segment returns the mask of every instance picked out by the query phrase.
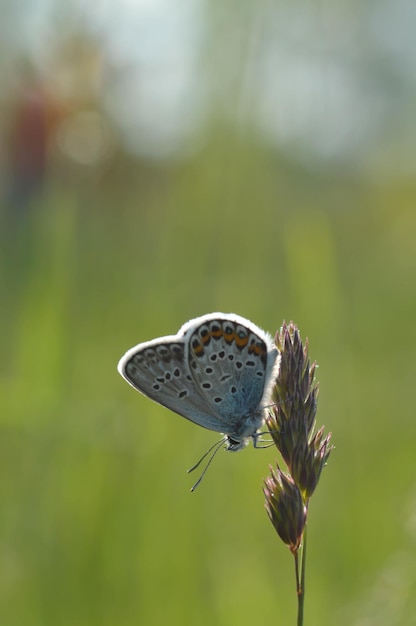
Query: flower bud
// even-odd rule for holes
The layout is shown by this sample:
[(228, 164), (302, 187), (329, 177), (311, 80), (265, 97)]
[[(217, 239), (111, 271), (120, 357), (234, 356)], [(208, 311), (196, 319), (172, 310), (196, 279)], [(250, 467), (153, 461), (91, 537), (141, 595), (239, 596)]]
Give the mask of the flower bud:
[(278, 467), (276, 472), (270, 467), (271, 473), (269, 477), (264, 480), (265, 507), (269, 517), (274, 527), (282, 541), (289, 547), (292, 552), (296, 552), (301, 544), (302, 537), (306, 522), (306, 509), (300, 491), (290, 475), (283, 473)]

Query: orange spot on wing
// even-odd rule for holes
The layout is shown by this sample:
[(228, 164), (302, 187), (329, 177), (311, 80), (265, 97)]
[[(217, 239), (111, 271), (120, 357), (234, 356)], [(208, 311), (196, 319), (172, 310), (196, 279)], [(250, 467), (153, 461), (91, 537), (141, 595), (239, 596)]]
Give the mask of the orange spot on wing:
[(203, 345), (206, 346), (210, 341), (211, 337), (211, 333), (207, 333), (207, 334), (201, 336), (201, 340)]
[(231, 343), (235, 340), (236, 336), (235, 332), (233, 331), (232, 331), (229, 333), (224, 332), (224, 338), (227, 343)]
[(204, 353), (204, 349), (201, 343), (196, 343), (196, 342), (192, 345), (192, 349), (195, 355), (199, 357), (203, 355)]
[(261, 356), (266, 354), (265, 346), (261, 343), (254, 343), (249, 346), (248, 351), (250, 354), (254, 354), (257, 356)]
[(248, 341), (248, 336), (246, 335), (242, 337), (236, 335), (235, 340), (236, 344), (239, 348), (243, 348), (247, 345)]

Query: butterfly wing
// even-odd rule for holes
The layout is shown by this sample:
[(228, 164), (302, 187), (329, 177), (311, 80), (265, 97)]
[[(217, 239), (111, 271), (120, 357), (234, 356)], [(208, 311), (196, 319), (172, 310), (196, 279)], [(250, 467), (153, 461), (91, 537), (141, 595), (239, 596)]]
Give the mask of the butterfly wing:
[(185, 356), (189, 362), (189, 370), (197, 388), (204, 397), (204, 404), (211, 407), (210, 412), (226, 424), (225, 429), (221, 431), (236, 439), (252, 436), (260, 427), (263, 421), (264, 406), (269, 402), (272, 388), (278, 369), (278, 352), (270, 336), (246, 319), (230, 314), (212, 314), (195, 320), (184, 328), (186, 333)]
[(121, 359), (118, 365), (118, 371), (128, 383), (137, 390), (151, 399), (195, 423), (208, 429), (218, 432), (224, 432), (226, 424), (206, 411), (204, 400), (201, 396), (190, 373), (185, 356), (185, 342), (183, 334), (164, 337), (140, 344), (129, 350)]

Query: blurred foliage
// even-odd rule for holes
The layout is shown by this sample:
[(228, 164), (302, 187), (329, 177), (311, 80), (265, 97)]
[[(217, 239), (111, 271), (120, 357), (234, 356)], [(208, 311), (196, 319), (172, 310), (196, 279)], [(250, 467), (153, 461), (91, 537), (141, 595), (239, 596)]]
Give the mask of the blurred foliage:
[[(251, 448), (238, 455), (220, 454), (196, 493), (188, 493), (194, 481), (184, 473), (216, 439), (216, 435), (196, 427), (132, 391), (115, 372), (123, 351), (136, 343), (176, 331), (187, 319), (213, 311), (236, 312), (273, 333), (285, 319), (295, 321), (319, 365), (320, 397), (317, 422), (333, 432), (334, 449), (310, 510), (306, 607), (306, 623), (349, 625), (411, 625), (416, 606), (414, 449), (416, 436), (411, 392), (414, 379), (416, 257), (414, 251), (416, 180), (386, 176), (385, 164), (359, 170), (308, 163), (259, 136), (247, 121), (237, 129), (223, 116), (214, 117), (198, 141), (182, 157), (158, 159), (131, 156), (118, 141), (113, 126), (94, 126), (94, 137), (84, 145), (85, 125), (67, 152), (58, 149), (66, 135), (60, 131), (48, 139), (45, 167), (34, 179), (25, 178), (16, 161), (4, 159), (1, 222), (1, 339), (0, 382), (1, 411), (0, 462), (0, 622), (9, 626), (113, 626), (117, 624), (209, 624), (294, 623), (296, 604), (291, 555), (276, 539), (263, 509), (262, 480), (274, 458), (273, 449), (260, 451)], [(1, 122), (13, 144), (11, 109)], [(68, 120), (68, 109), (54, 110), (53, 120)]]

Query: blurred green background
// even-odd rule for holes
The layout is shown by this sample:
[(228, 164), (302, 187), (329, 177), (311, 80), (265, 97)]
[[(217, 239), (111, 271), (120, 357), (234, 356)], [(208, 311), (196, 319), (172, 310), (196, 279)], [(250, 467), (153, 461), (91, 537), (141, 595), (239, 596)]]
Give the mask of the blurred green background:
[(274, 448), (218, 455), (198, 491), (188, 492), (195, 478), (184, 473), (218, 437), (141, 397), (115, 372), (119, 357), (134, 344), (177, 331), (186, 320), (211, 311), (236, 312), (273, 333), (285, 319), (295, 321), (319, 366), (320, 398), (317, 423), (333, 433), (334, 450), (310, 507), (305, 625), (414, 625), (416, 609), (416, 558), (415, 413), (412, 397), (415, 377), (416, 253), (415, 15), (410, 2), (296, 3), (253, 1), (166, 0), (92, 3), (29, 1), (3, 3), (0, 31), (1, 364), (0, 503), (0, 623), (9, 626), (54, 626), (295, 624), (296, 603), (292, 557), (274, 533), (263, 508), (262, 482), (275, 458)]

